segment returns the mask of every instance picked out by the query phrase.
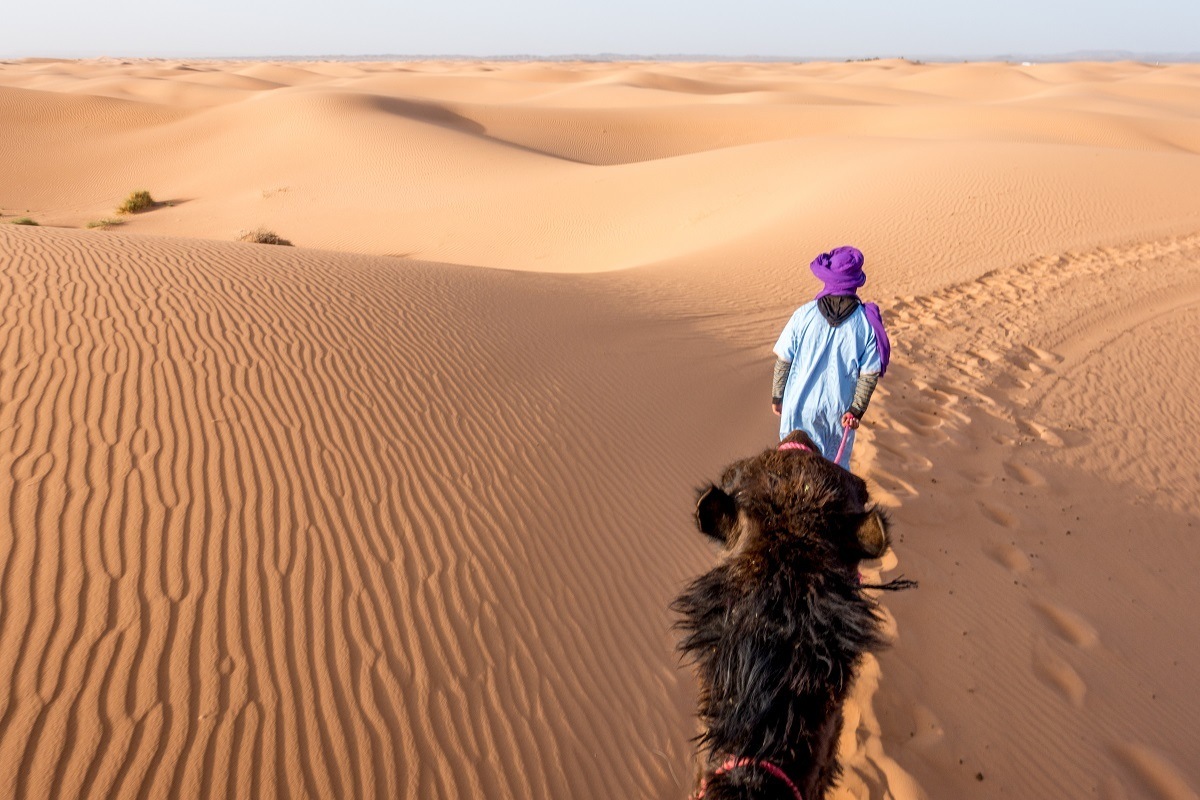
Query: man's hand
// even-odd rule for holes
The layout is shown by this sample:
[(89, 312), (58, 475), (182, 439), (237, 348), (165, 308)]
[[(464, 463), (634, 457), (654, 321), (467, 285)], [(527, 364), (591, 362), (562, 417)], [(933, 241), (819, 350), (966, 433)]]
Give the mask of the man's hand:
[(781, 416), (782, 408), (782, 403), (776, 402), (772, 402), (772, 410), (776, 416)]
[(851, 413), (846, 411), (841, 420), (843, 427), (848, 427), (852, 429), (857, 429), (860, 425), (860, 420)]

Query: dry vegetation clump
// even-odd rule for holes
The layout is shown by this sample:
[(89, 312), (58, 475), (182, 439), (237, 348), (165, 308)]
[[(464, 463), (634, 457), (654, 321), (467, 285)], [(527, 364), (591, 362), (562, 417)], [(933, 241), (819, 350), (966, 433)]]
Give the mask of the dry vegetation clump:
[(105, 218), (97, 220), (91, 221), (86, 224), (87, 229), (109, 229), (107, 228), (123, 225), (125, 221), (120, 219), (112, 218)]
[(242, 231), (237, 238), (238, 241), (263, 244), (289, 246), (293, 246), (291, 242), (281, 237), (275, 233), (262, 227), (247, 231)]
[(117, 209), (117, 213), (122, 214), (134, 214), (157, 207), (160, 204), (154, 200), (148, 191), (144, 190), (137, 190), (130, 194)]
[(12, 220), (10, 224), (17, 225), (37, 226), (40, 224), (33, 219), (26, 217), (23, 217)]

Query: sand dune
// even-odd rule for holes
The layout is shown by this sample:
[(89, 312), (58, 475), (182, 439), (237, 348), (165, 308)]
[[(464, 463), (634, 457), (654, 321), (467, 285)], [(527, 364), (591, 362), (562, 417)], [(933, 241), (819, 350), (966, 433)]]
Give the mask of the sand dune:
[[(1055, 242), (1071, 247), (1093, 244), (1089, 232), (1119, 219), (1106, 244), (1136, 236), (1185, 234), (1200, 205), (1189, 186), (1198, 179), (1195, 68), (1079, 64), (1077, 74), (1052, 65), (1019, 67), (997, 64), (921, 66), (900, 62), (823, 65), (640, 65), (416, 64), (401, 71), (382, 66), (235, 63), (89, 65), (67, 63), (4, 66), (0, 83), (36, 94), (0, 105), (14, 155), (0, 164), (0, 209), (20, 210), (47, 224), (77, 226), (106, 215), (133, 188), (188, 203), (129, 221), (127, 231), (229, 240), (240, 230), (266, 224), (301, 245), (513, 269), (570, 272), (622, 269), (693, 258), (711, 243), (695, 241), (697, 227), (725, 239), (768, 236), (799, 253), (819, 250), (830, 233), (829, 217), (841, 220), (841, 238), (876, 235), (872, 252), (904, 264), (939, 248), (964, 253), (981, 243), (980, 224), (1007, 242), (1033, 243), (1002, 255), (1008, 261), (1030, 257)], [(112, 129), (116, 115), (133, 115), (142, 115), (128, 130)], [(786, 226), (748, 225), (746, 219), (782, 217)], [(495, 215), (497, 205), (538, 211)], [(1029, 215), (1050, 217), (1050, 226), (1030, 226)], [(28, 106), (36, 101), (38, 124), (30, 125)], [(98, 131), (82, 127), (96, 117), (105, 121)], [(992, 257), (991, 244), (969, 258)]]
[[(622, 331), (646, 325), (605, 291), (447, 267), (262, 248), (5, 228), (4, 236), (3, 489), (12, 537), (5, 548), (0, 763), (22, 775), (18, 796), (75, 795), (82, 790), (193, 794), (210, 785), (231, 796), (552, 796), (668, 794), (686, 768), (688, 675), (675, 669), (665, 607), (675, 587), (705, 560), (686, 528), (693, 477), (670, 446), (688, 433), (685, 424), (651, 425), (651, 410), (677, 391), (701, 392), (697, 377), (660, 369), (670, 349)], [(647, 389), (631, 407), (619, 387), (631, 378)], [(579, 359), (601, 340), (610, 368)], [(545, 340), (546, 305), (562, 333)], [(644, 754), (635, 770), (627, 764), (630, 746)], [(660, 458), (626, 455), (651, 446)], [(465, 380), (485, 364), (488, 380)]]
[[(1191, 798), (1200, 788), (1194, 562), (1200, 555), (1200, 406), (1193, 397), (1200, 348), (1200, 68), (1133, 64), (909, 64), (297, 63), (30, 60), (0, 63), (0, 648), (0, 768), (19, 797), (135, 796), (684, 798), (691, 778), (692, 675), (676, 661), (668, 600), (714, 557), (689, 522), (693, 489), (731, 460), (772, 443), (768, 349), (791, 310), (817, 290), (804, 265), (819, 250), (850, 241), (868, 252), (869, 295), (883, 304), (897, 354), (868, 416), (854, 464), (896, 521), (897, 547), (868, 573), (918, 578), (920, 590), (886, 598), (894, 648), (863, 665), (841, 745), (847, 770), (838, 799), (978, 797)], [(110, 230), (80, 230), (138, 187), (169, 203)], [(232, 243), (237, 231), (263, 224), (298, 243), (297, 249)]]
[[(903, 565), (923, 574), (923, 596), (889, 603), (903, 630), (896, 650), (882, 657), (882, 673), (893, 686), (880, 713), (885, 739), (912, 741), (892, 754), (935, 796), (1104, 796), (1189, 797), (1199, 785), (1194, 756), (1200, 741), (1187, 717), (1197, 706), (1195, 684), (1186, 677), (1194, 631), (1188, 572), (1197, 552), (1196, 484), (1200, 469), (1193, 436), (1200, 415), (1179, 375), (1196, 359), (1191, 335), (1200, 303), (1200, 239), (1193, 237), (1061, 255), (998, 270), (982, 278), (902, 303), (896, 327), (906, 330), (901, 380), (889, 382), (886, 412), (881, 410), (873, 475), (902, 507), (916, 555)], [(914, 625), (905, 623), (930, 608), (929, 594), (941, 609)], [(911, 646), (921, 653), (919, 663), (905, 656)]]

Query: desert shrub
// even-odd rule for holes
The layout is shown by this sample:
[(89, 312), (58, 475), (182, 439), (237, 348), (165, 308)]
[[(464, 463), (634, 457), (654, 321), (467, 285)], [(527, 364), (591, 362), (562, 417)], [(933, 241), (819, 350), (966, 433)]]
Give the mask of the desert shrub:
[(12, 220), (10, 224), (17, 225), (38, 226), (39, 224), (34, 220), (30, 218), (26, 217), (16, 219)]
[(104, 229), (117, 226), (124, 224), (124, 220), (112, 218), (105, 218), (98, 220), (91, 221), (86, 224), (87, 229), (93, 229), (97, 228)]
[(241, 232), (237, 241), (265, 244), (288, 246), (293, 246), (291, 242), (262, 227), (253, 230)]
[(132, 214), (141, 212), (156, 207), (158, 203), (154, 201), (149, 192), (145, 190), (137, 190), (130, 194), (117, 209), (117, 213), (124, 214)]

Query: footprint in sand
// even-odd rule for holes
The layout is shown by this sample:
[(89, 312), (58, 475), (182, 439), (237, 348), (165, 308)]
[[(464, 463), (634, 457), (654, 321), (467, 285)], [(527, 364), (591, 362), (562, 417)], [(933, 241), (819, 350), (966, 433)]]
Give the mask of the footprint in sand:
[(1200, 800), (1200, 794), (1191, 786), (1178, 769), (1162, 754), (1144, 745), (1133, 743), (1120, 743), (1113, 746), (1113, 751), (1119, 760), (1126, 765), (1149, 795), (1160, 800)]
[(1040, 640), (1034, 644), (1033, 657), (1033, 665), (1035, 674), (1055, 690), (1076, 708), (1083, 708), (1087, 689), (1086, 684), (1072, 666), (1060, 655), (1053, 650), (1048, 642)]
[(912, 484), (887, 471), (876, 469), (872, 476), (875, 483), (893, 497), (917, 497), (920, 493)]
[(982, 472), (960, 471), (960, 476), (972, 484), (976, 486), (985, 488), (991, 486), (994, 481), (994, 475), (989, 472)]
[(985, 548), (987, 555), (1014, 574), (1025, 574), (1031, 572), (1033, 568), (1032, 562), (1026, 554), (1014, 545), (1009, 543), (993, 544)]
[(1048, 374), (1055, 371), (1048, 365), (1062, 360), (1050, 353), (1026, 346), (1022, 346), (1006, 354), (1006, 360), (1011, 364), (1021, 370), (1041, 374)]
[(912, 431), (914, 435), (923, 438), (929, 438), (934, 436), (938, 428), (943, 424), (943, 420), (938, 414), (913, 408), (895, 412), (893, 416), (895, 420), (906, 428)]
[(1064, 359), (1061, 355), (1029, 345), (1023, 345), (1023, 349), (1044, 366), (1049, 369), (1051, 365), (1056, 365), (1062, 362)]
[(939, 383), (931, 383), (917, 378), (912, 381), (913, 387), (919, 392), (922, 399), (927, 402), (931, 402), (939, 409), (939, 413), (959, 403), (963, 392), (962, 388), (949, 386)]
[(1033, 602), (1033, 607), (1041, 616), (1051, 630), (1064, 640), (1076, 646), (1086, 648), (1094, 646), (1099, 642), (1098, 634), (1095, 628), (1081, 616), (1075, 612), (1060, 606), (1043, 601)]
[(1004, 358), (1004, 353), (995, 349), (987, 348), (977, 348), (964, 350), (964, 354), (977, 360), (983, 365), (989, 365), (998, 362)]
[(1015, 528), (1019, 526), (1019, 522), (1013, 514), (1006, 509), (997, 505), (981, 501), (978, 504), (982, 515), (991, 522), (1002, 527), (1009, 528)]
[(890, 458), (895, 460), (897, 468), (905, 472), (922, 472), (929, 471), (933, 466), (933, 462), (924, 456), (911, 451), (887, 445), (876, 441), (876, 449), (887, 454)]
[(1005, 462), (1003, 465), (1006, 475), (1017, 482), (1027, 486), (1038, 487), (1046, 485), (1046, 480), (1040, 473), (1027, 466), (1013, 462)]
[(1018, 429), (1022, 434), (1039, 438), (1044, 442), (1054, 447), (1062, 447), (1065, 441), (1056, 433), (1048, 427), (1032, 421), (1026, 420), (1018, 420)]
[(913, 737), (909, 740), (911, 745), (921, 748), (929, 748), (939, 743), (944, 737), (945, 731), (940, 721), (930, 709), (917, 703), (912, 710)]
[(1015, 375), (1002, 374), (989, 378), (991, 387), (1007, 391), (1012, 390), (1025, 390), (1031, 388), (1032, 383)]

